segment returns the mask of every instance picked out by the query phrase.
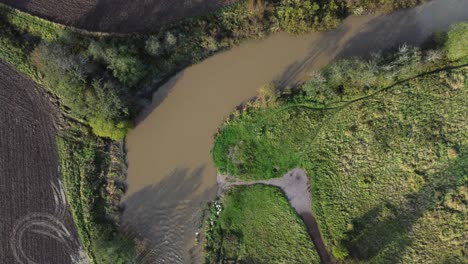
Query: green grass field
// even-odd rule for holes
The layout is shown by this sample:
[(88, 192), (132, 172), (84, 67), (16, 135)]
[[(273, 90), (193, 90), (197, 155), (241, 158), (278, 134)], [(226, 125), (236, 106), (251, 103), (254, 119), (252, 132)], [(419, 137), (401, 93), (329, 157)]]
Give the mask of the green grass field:
[(208, 232), (208, 240), (207, 244), (209, 251), (206, 263), (229, 263), (226, 261), (238, 261), (242, 263), (319, 263), (320, 261), (313, 244), (308, 235), (305, 226), (300, 218), (289, 205), (282, 192), (278, 188), (258, 185), (237, 187), (229, 192), (223, 202), (224, 209), (218, 218), (214, 217), (214, 224)]
[[(336, 259), (348, 262), (362, 261), (368, 263), (463, 263), (466, 257), (464, 232), (468, 190), (466, 186), (468, 182), (468, 81), (467, 50), (459, 47), (466, 47), (466, 23), (454, 26), (443, 49), (422, 52), (418, 49), (404, 46), (394, 53), (374, 58), (368, 62), (357, 60), (342, 61), (326, 67), (318, 72), (293, 95), (284, 95), (279, 98), (264, 96), (226, 121), (217, 137), (213, 150), (214, 161), (219, 170), (246, 180), (276, 177), (295, 167), (305, 168), (311, 180), (312, 207), (326, 244)], [(452, 54), (454, 42), (457, 55), (448, 59), (445, 54)]]

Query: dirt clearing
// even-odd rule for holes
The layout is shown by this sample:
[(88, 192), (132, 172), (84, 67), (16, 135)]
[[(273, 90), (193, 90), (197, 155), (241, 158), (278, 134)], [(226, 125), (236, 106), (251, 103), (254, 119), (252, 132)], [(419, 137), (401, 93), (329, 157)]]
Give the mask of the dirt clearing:
[(52, 115), (54, 108), (45, 98), (33, 81), (16, 72), (10, 65), (0, 61), (0, 258), (2, 263), (80, 263), (80, 247), (77, 233), (66, 200), (60, 177), (58, 156)]
[(237, 2), (239, 0), (130, 0), (65, 0), (61, 1), (47, 0), (0, 0), (0, 2), (29, 13), (35, 15), (63, 24), (92, 31), (123, 33), (144, 32), (152, 32), (157, 31), (160, 26), (164, 24), (172, 23), (183, 18), (201, 15), (209, 13), (224, 6)]

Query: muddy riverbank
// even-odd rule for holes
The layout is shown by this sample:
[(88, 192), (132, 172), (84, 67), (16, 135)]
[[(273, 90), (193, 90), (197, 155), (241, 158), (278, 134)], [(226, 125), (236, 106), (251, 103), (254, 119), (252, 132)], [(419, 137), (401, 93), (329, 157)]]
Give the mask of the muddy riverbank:
[(322, 67), (335, 59), (365, 55), (402, 44), (419, 45), (434, 32), (447, 29), (451, 23), (468, 19), (468, 0), (437, 0), (416, 8), (405, 10), (386, 16), (376, 14), (360, 17), (350, 17), (336, 30), (323, 33), (315, 33), (297, 37), (282, 33), (274, 35), (260, 41), (248, 42), (227, 52), (220, 53), (183, 71), (169, 81), (154, 97), (154, 105), (148, 109), (149, 113), (127, 137), (129, 170), (128, 191), (124, 199), (123, 227), (150, 248), (139, 258), (144, 263), (201, 263), (200, 247), (194, 244), (200, 214), (207, 201), (216, 197), (216, 170), (211, 161), (210, 151), (213, 141), (213, 136), (223, 119), (240, 103), (255, 95), (260, 86), (273, 80), (282, 85), (292, 85), (306, 79), (309, 73)]

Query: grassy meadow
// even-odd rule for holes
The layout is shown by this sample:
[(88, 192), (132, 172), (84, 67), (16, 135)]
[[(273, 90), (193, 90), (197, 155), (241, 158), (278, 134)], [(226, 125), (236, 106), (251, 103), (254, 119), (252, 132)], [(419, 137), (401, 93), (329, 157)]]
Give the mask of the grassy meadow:
[[(353, 59), (336, 62), (313, 74), (309, 80), (291, 92), (279, 94), (271, 85), (263, 87), (257, 100), (234, 113), (221, 127), (213, 149), (213, 159), (219, 170), (244, 180), (262, 179), (277, 177), (296, 167), (304, 168), (311, 179), (312, 207), (326, 245), (336, 259), (348, 263), (463, 263), (466, 259), (465, 245), (468, 171), (468, 52), (468, 23), (453, 25), (449, 34), (438, 34), (432, 49), (422, 50), (404, 45), (397, 50), (389, 53), (376, 54), (368, 61)], [(262, 243), (262, 238), (258, 237), (258, 243)]]

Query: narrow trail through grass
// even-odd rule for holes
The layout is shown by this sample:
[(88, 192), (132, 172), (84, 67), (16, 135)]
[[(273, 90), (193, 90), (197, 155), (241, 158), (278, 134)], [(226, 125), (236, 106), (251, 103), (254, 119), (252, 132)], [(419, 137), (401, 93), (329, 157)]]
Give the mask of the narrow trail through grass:
[(419, 78), (438, 73), (449, 70), (459, 69), (463, 68), (468, 67), (468, 64), (464, 64), (460, 65), (457, 65), (446, 67), (441, 68), (426, 72), (418, 74), (412, 77), (407, 78), (396, 82), (390, 85), (380, 89), (373, 93), (353, 99), (353, 100), (339, 102), (337, 106), (320, 107), (313, 105), (305, 103), (300, 103), (288, 105), (275, 111), (271, 114), (262, 119), (261, 122), (281, 112), (289, 110), (295, 108), (305, 108), (311, 110), (319, 111), (338, 110), (340, 111), (346, 107), (354, 103), (367, 99), (374, 97), (379, 94), (386, 91), (390, 90), (395, 87), (416, 79)]

